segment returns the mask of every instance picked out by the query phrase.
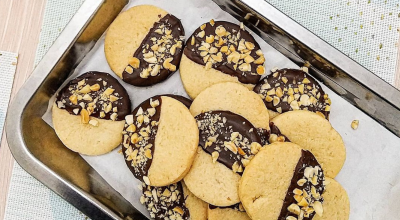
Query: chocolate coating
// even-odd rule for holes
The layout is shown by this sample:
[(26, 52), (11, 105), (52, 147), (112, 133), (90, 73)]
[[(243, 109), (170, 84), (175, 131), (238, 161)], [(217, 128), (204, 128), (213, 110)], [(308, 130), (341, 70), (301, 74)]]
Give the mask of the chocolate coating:
[[(163, 62), (168, 58), (173, 58), (171, 62), (177, 69), (179, 66), (183, 50), (184, 34), (185, 36), (184, 29), (179, 19), (169, 13), (153, 25), (139, 47), (132, 56), (140, 60), (140, 64), (138, 68), (134, 68), (131, 63), (127, 65), (132, 68), (133, 72), (129, 73), (126, 67), (122, 75), (123, 80), (128, 83), (137, 86), (149, 86), (158, 83), (167, 79), (170, 75), (176, 71), (176, 70), (171, 71), (163, 66)], [(149, 75), (145, 78), (141, 76), (142, 71), (150, 66), (154, 68), (154, 64), (160, 65), (160, 69), (156, 76)], [(150, 63), (145, 60), (144, 54), (148, 53), (152, 51), (154, 55), (158, 55), (158, 61)], [(181, 46), (177, 47), (173, 55), (170, 49), (172, 46), (177, 44), (178, 41)], [(165, 29), (172, 30), (168, 38)], [(159, 45), (157, 50), (152, 50), (155, 44)]]
[[(325, 189), (323, 182), (325, 178), (322, 170), (320, 165), (312, 153), (306, 150), (302, 150), (302, 154), (295, 168), (293, 176), (289, 187), (286, 195), (284, 201), (278, 220), (286, 220), (287, 216), (299, 217), (294, 214), (288, 211), (288, 207), (292, 204), (298, 204), (294, 197), (295, 195), (293, 192), (294, 189), (305, 190), (310, 197), (310, 199), (306, 201), (311, 205), (316, 199), (312, 195), (311, 191), (311, 187), (315, 187), (317, 193), (321, 196)], [(309, 180), (301, 186), (297, 183), (300, 179), (304, 179), (305, 172), (304, 172), (307, 167), (319, 167), (319, 171), (317, 175), (318, 179), (317, 180), (317, 184), (313, 185)], [(308, 216), (305, 215), (303, 219), (306, 220), (310, 220), (315, 216), (315, 211)], [(322, 203), (324, 199), (320, 198), (318, 200)]]
[[(135, 131), (131, 132), (128, 130), (129, 126), (126, 121), (124, 129), (123, 146), (126, 148), (122, 150), (127, 165), (130, 170), (137, 179), (144, 181), (144, 176), (148, 176), (148, 172), (150, 168), (152, 161), (152, 155), (154, 155), (155, 144), (155, 140), (158, 128), (160, 118), (162, 101), (161, 96), (155, 96), (151, 98), (146, 100), (134, 109), (132, 113), (133, 117), (133, 124), (135, 127)], [(152, 109), (155, 108), (155, 114), (151, 116), (148, 109)], [(151, 104), (154, 102), (158, 102), (157, 106)], [(137, 135), (137, 139), (132, 137)], [(147, 152), (147, 157), (146, 154), (146, 150), (151, 152)], [(147, 116), (148, 120), (145, 119)], [(148, 155), (151, 154), (150, 158)]]
[[(150, 212), (150, 216), (156, 220), (173, 219), (178, 219), (187, 220), (190, 218), (190, 214), (185, 204), (185, 198), (181, 182), (169, 185), (170, 186), (158, 187), (148, 186), (144, 184), (142, 186), (142, 192), (143, 194), (141, 200)], [(181, 218), (177, 218), (178, 215)], [(175, 218), (171, 217), (174, 216)]]
[[(83, 105), (86, 110), (89, 106), (89, 103), (93, 103), (93, 111), (87, 111), (92, 113), (89, 116), (104, 119), (109, 119), (114, 112), (113, 109), (116, 108), (117, 110), (115, 113), (117, 114), (116, 121), (124, 120), (126, 115), (130, 113), (131, 109), (131, 104), (129, 96), (126, 90), (119, 82), (119, 81), (107, 73), (92, 71), (83, 74), (80, 76), (70, 81), (58, 94), (56, 98), (56, 103), (59, 108), (67, 110), (71, 115), (79, 115)], [(90, 90), (86, 93), (78, 92), (84, 87), (88, 85), (91, 86), (95, 85), (96, 83), (99, 87), (97, 91)], [(113, 102), (110, 99), (110, 95), (104, 95), (104, 91), (110, 88), (110, 89), (114, 89), (112, 95), (118, 98), (118, 100)], [(104, 107), (111, 103), (111, 110), (107, 112)], [(76, 96), (77, 100), (75, 105), (70, 98), (72, 96)], [(103, 112), (105, 116), (101, 117), (101, 112)], [(85, 94), (91, 97), (85, 97)]]
[[(255, 128), (248, 120), (241, 116), (228, 111), (211, 111), (209, 112), (202, 113), (194, 117), (197, 121), (199, 129), (199, 144), (207, 154), (213, 155), (213, 152), (218, 152), (219, 156), (217, 161), (223, 164), (228, 168), (233, 169), (233, 165), (237, 163), (243, 168), (243, 164), (242, 160), (245, 159), (249, 160), (252, 155), (251, 144), (254, 142), (260, 144), (261, 140)], [(234, 143), (238, 152), (234, 152), (227, 147), (225, 143)], [(238, 136), (234, 139), (231, 138), (234, 131)], [(237, 173), (242, 173), (243, 171), (237, 171)]]
[(245, 212), (245, 211), (242, 205), (240, 204), (242, 203), (238, 203), (230, 206), (222, 207), (216, 206), (209, 204), (209, 209), (218, 209), (216, 208), (223, 209), (233, 209), (237, 211), (244, 212)]
[[(298, 109), (310, 111), (318, 113), (328, 119), (330, 111), (330, 100), (322, 89), (318, 82), (316, 81), (304, 71), (293, 69), (281, 69), (269, 75), (259, 82), (253, 90), (258, 94), (260, 94), (267, 108), (270, 110), (281, 113)], [(291, 99), (301, 104), (297, 107), (292, 103)], [(275, 103), (274, 99), (279, 99), (279, 103)], [(289, 98), (291, 92), (293, 97)]]
[[(260, 50), (260, 46), (249, 32), (243, 30), (237, 25), (229, 22), (223, 21), (216, 21), (214, 25), (209, 24), (211, 23), (202, 24), (205, 25), (204, 31), (201, 27), (197, 28), (187, 42), (184, 50), (184, 54), (191, 60), (198, 64), (202, 65), (206, 65), (207, 62), (204, 61), (204, 56), (200, 56), (202, 51), (198, 48), (203, 45), (202, 42), (205, 42), (207, 36), (214, 35), (212, 36), (217, 36), (216, 31), (216, 27), (223, 26), (227, 32), (232, 33), (227, 36), (223, 36), (222, 38), (227, 40), (222, 44), (218, 44), (218, 39), (210, 45), (219, 50), (224, 46), (228, 47), (233, 46), (237, 52), (238, 50), (240, 40), (243, 39), (247, 42), (254, 44), (254, 49), (251, 50), (250, 56), (255, 60), (256, 60), (260, 57), (256, 51)], [(234, 68), (235, 62), (228, 62), (228, 55), (222, 52), (222, 61), (214, 63), (211, 67), (226, 74), (227, 74), (238, 78), (239, 82), (247, 84), (256, 84), (259, 80), (261, 76), (257, 74), (256, 69), (261, 64), (256, 64), (253, 62), (250, 63), (251, 69), (250, 71), (241, 71), (238, 67)], [(199, 36), (199, 32), (205, 31), (204, 37)], [(192, 38), (194, 38), (194, 43), (192, 46)], [(230, 37), (233, 39), (228, 39)]]

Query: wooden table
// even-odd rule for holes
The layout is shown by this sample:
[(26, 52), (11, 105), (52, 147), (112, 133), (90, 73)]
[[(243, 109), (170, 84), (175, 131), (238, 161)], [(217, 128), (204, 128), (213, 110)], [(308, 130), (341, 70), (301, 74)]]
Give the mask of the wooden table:
[[(3, 50), (13, 52), (17, 52), (19, 55), (18, 63), (12, 90), (11, 99), (22, 85), (33, 69), (36, 49), (39, 41), (39, 37), (46, 0), (0, 0), (0, 50)], [(5, 205), (13, 166), (13, 158), (10, 152), (3, 131), (3, 134), (0, 149), (0, 220), (4, 218)], [(398, 65), (396, 73), (396, 87), (400, 89), (400, 47), (399, 45), (398, 61)]]
[[(15, 52), (19, 54), (17, 68), (14, 80), (11, 98), (11, 100), (18, 90), (23, 84), (33, 69), (36, 50), (39, 41), (39, 37), (46, 0), (0, 0), (0, 50)], [(4, 214), (6, 201), (13, 165), (13, 158), (8, 147), (4, 132), (3, 132), (0, 150), (0, 219), (4, 219)]]

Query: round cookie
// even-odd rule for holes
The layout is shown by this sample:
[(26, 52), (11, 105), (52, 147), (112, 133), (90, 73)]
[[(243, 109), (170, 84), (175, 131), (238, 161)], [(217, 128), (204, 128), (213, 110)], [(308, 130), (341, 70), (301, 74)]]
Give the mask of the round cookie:
[(242, 205), (240, 204), (236, 204), (236, 205), (228, 207), (218, 207), (210, 205), (208, 207), (208, 220), (251, 220), (250, 218), (245, 211)]
[(263, 102), (256, 93), (250, 91), (245, 87), (237, 83), (225, 82), (227, 83), (220, 83), (209, 87), (199, 94), (193, 102), (190, 108), (191, 113), (195, 116), (203, 112), (217, 110), (229, 111), (242, 116), (251, 122), (256, 128), (269, 130), (269, 116), (268, 111)]
[(181, 78), (186, 91), (193, 100), (201, 91), (214, 84), (225, 82), (232, 82), (241, 83), (250, 89), (253, 89), (255, 84), (258, 82), (261, 76), (265, 72), (264, 65), (265, 58), (258, 44), (248, 31), (245, 30), (243, 25), (240, 26), (226, 21), (217, 21), (211, 20), (210, 22), (203, 24), (198, 28), (194, 32), (188, 39), (181, 62), (180, 69)]
[(255, 127), (247, 120), (241, 116), (228, 111), (210, 111), (199, 114), (195, 117), (199, 128), (200, 138), (198, 151), (192, 166), (189, 172), (184, 179), (185, 183), (190, 191), (199, 198), (210, 204), (217, 206), (228, 206), (233, 205), (239, 202), (238, 189), (239, 180), (244, 168), (259, 150), (261, 147), (260, 143), (261, 141)]
[(180, 62), (183, 50), (184, 30), (180, 20), (162, 9), (149, 5), (141, 5), (130, 8), (126, 11), (121, 13), (113, 22), (108, 29), (105, 40), (105, 52), (106, 58), (112, 70), (127, 83), (137, 86), (149, 86), (163, 81), (176, 71)]
[(155, 96), (145, 101), (135, 108), (133, 112), (125, 117), (125, 124), (123, 134), (123, 153), (127, 165), (135, 177), (149, 185), (154, 186), (165, 186), (177, 182), (182, 179), (189, 170), (194, 158), (199, 139), (199, 134), (196, 122), (185, 105), (173, 98), (166, 96)]
[(262, 149), (251, 161), (246, 168), (240, 181), (239, 190), (240, 199), (244, 207), (251, 219), (263, 220), (278, 219), (311, 219), (316, 215), (322, 215), (323, 211), (323, 195), (321, 195), (325, 188), (324, 183), (324, 174), (318, 162), (310, 151), (302, 150), (297, 144), (276, 142)]
[(131, 103), (128, 95), (126, 91), (118, 81), (109, 74), (100, 72), (88, 72), (70, 81), (58, 94), (52, 108), (52, 120), (54, 127), (56, 133), (65, 146), (76, 152), (87, 155), (101, 155), (109, 152), (119, 145), (122, 137), (121, 133), (124, 127), (124, 118), (131, 110)]
[(342, 168), (346, 158), (346, 151), (343, 140), (340, 135), (331, 125), (328, 120), (327, 120), (315, 113), (303, 110), (299, 110), (297, 111), (292, 111), (284, 113), (276, 117), (272, 121), (275, 126), (279, 128), (280, 132), (292, 142), (297, 144), (303, 148), (312, 152), (318, 160), (324, 170), (326, 176), (332, 178), (336, 176)]
[(331, 101), (322, 89), (318, 82), (305, 72), (301, 70), (293, 69), (283, 69), (274, 71), (258, 83), (253, 91), (260, 95), (266, 106), (270, 112), (270, 117), (271, 119), (282, 113), (295, 110), (306, 110), (315, 112), (323, 117), (328, 119), (329, 117)]
[(350, 213), (350, 202), (347, 193), (343, 187), (335, 180), (330, 178), (326, 178), (326, 182), (325, 191), (323, 194), (324, 201), (323, 206), (323, 216), (315, 216), (312, 220), (328, 220), (332, 219), (339, 220), (348, 220)]

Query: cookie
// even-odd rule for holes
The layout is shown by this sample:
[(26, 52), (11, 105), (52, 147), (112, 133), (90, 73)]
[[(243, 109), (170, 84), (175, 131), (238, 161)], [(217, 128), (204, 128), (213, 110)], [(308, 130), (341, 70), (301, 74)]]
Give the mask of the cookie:
[(224, 21), (217, 21), (211, 20), (210, 22), (203, 24), (195, 30), (191, 37), (188, 38), (181, 61), (180, 70), (181, 78), (186, 91), (190, 97), (194, 99), (199, 93), (211, 85), (223, 82), (232, 82), (241, 83), (251, 90), (258, 81), (261, 76), (265, 72), (264, 67), (265, 58), (258, 44), (248, 31), (245, 30), (243, 24), (239, 25)]
[(121, 133), (124, 127), (124, 117), (131, 112), (131, 103), (128, 95), (126, 91), (116, 79), (107, 73), (99, 72), (87, 72), (68, 83), (58, 94), (52, 108), (52, 120), (54, 127), (56, 133), (65, 146), (76, 152), (87, 155), (98, 155), (108, 153), (119, 145), (122, 137)]
[(190, 191), (186, 186), (182, 180), (181, 182), (182, 186), (185, 197), (185, 200), (186, 206), (189, 210), (191, 220), (207, 220), (207, 216), (208, 204), (206, 203), (202, 200), (198, 198), (192, 193)]
[(245, 87), (237, 83), (225, 82), (227, 83), (220, 83), (209, 87), (199, 94), (193, 102), (190, 108), (191, 113), (195, 116), (203, 112), (217, 110), (229, 111), (242, 116), (251, 122), (256, 128), (269, 130), (269, 116), (268, 111), (263, 102), (256, 93), (250, 91)]
[(348, 220), (350, 212), (350, 202), (347, 193), (343, 187), (335, 180), (330, 178), (326, 178), (326, 184), (325, 191), (323, 194), (324, 201), (323, 204), (323, 216), (315, 216), (312, 220), (328, 220), (332, 219), (339, 220)]
[(142, 195), (140, 198), (140, 202), (145, 205), (150, 214), (150, 218), (158, 220), (170, 219), (183, 220), (187, 220), (191, 219), (189, 210), (186, 205), (185, 201), (185, 197), (181, 182), (177, 182), (168, 186), (158, 187), (149, 186), (142, 182), (141, 190), (142, 188)]
[(324, 170), (327, 177), (334, 178), (342, 168), (346, 158), (346, 151), (343, 140), (340, 135), (331, 125), (328, 120), (313, 112), (302, 110), (292, 111), (284, 113), (274, 118), (272, 121), (279, 129), (281, 133), (287, 137), (290, 141), (297, 144), (303, 148), (312, 152), (318, 160)]
[(245, 211), (242, 205), (240, 204), (235, 204), (234, 206), (224, 207), (218, 207), (210, 205), (208, 207), (208, 220), (251, 220), (250, 218)]
[(263, 79), (255, 87), (253, 91), (260, 95), (266, 106), (270, 112), (271, 119), (282, 113), (295, 110), (306, 110), (314, 112), (328, 119), (329, 117), (331, 101), (328, 96), (322, 89), (318, 82), (305, 72), (301, 70), (293, 69), (283, 69), (274, 71)]
[(239, 202), (238, 189), (239, 180), (244, 168), (259, 150), (261, 147), (260, 143), (261, 141), (255, 127), (247, 120), (241, 116), (228, 111), (210, 111), (199, 114), (195, 117), (199, 128), (200, 139), (198, 152), (189, 173), (184, 178), (185, 183), (190, 191), (199, 198), (210, 204), (217, 206), (228, 206), (233, 205)]
[(158, 220), (170, 219), (183, 220), (207, 220), (207, 214), (208, 204), (194, 196), (187, 188), (181, 180), (180, 182), (175, 183), (168, 186), (158, 187), (149, 186), (144, 183), (140, 186), (142, 192), (142, 196), (140, 198), (140, 202), (145, 205), (150, 214), (150, 218)]
[(178, 69), (184, 45), (184, 30), (180, 20), (162, 9), (149, 5), (142, 5), (133, 7), (119, 15), (110, 26), (106, 34), (105, 43), (105, 52), (106, 58), (113, 72), (128, 83), (137, 86), (150, 86), (165, 80)]
[(173, 98), (166, 96), (155, 96), (145, 101), (135, 108), (133, 112), (125, 117), (125, 124), (123, 134), (123, 154), (127, 165), (135, 177), (149, 185), (154, 186), (165, 186), (177, 182), (183, 178), (188, 171), (193, 161), (198, 144), (199, 138), (199, 134), (196, 122), (185, 105)]
[(239, 190), (240, 199), (244, 207), (251, 219), (265, 220), (274, 219), (283, 219), (287, 220), (302, 219), (312, 219), (316, 215), (322, 215), (323, 211), (323, 195), (321, 195), (325, 188), (324, 183), (324, 175), (320, 165), (311, 152), (301, 149), (297, 144), (276, 142), (262, 149), (251, 161), (246, 168), (240, 181)]

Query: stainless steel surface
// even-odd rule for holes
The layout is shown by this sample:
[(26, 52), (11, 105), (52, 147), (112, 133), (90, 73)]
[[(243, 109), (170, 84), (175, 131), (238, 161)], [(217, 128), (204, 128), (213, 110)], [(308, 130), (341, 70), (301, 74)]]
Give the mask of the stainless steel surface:
[(306, 63), (310, 64), (310, 73), (338, 94), (373, 118), (396, 135), (400, 137), (400, 91), (386, 82), (315, 35), (265, 1), (259, 0), (236, 0), (232, 1), (218, 0), (213, 0), (225, 10), (240, 20), (244, 21), (247, 26), (257, 33), (267, 42), (298, 65), (302, 65)]
[[(17, 162), (28, 172), (92, 219), (145, 219), (134, 207), (104, 181), (104, 179), (77, 154), (64, 147), (57, 137), (53, 129), (44, 122), (41, 117), (46, 110), (49, 99), (93, 46), (128, 0), (86, 0), (85, 2), (26, 82), (11, 104), (6, 124), (7, 137), (10, 148)], [(240, 20), (283, 54), (296, 63), (302, 66), (307, 60), (310, 64), (311, 73), (347, 100), (370, 115), (394, 133), (400, 136), (400, 92), (384, 82), (367, 70), (326, 43), (267, 3), (261, 0), (213, 0), (222, 8)]]

